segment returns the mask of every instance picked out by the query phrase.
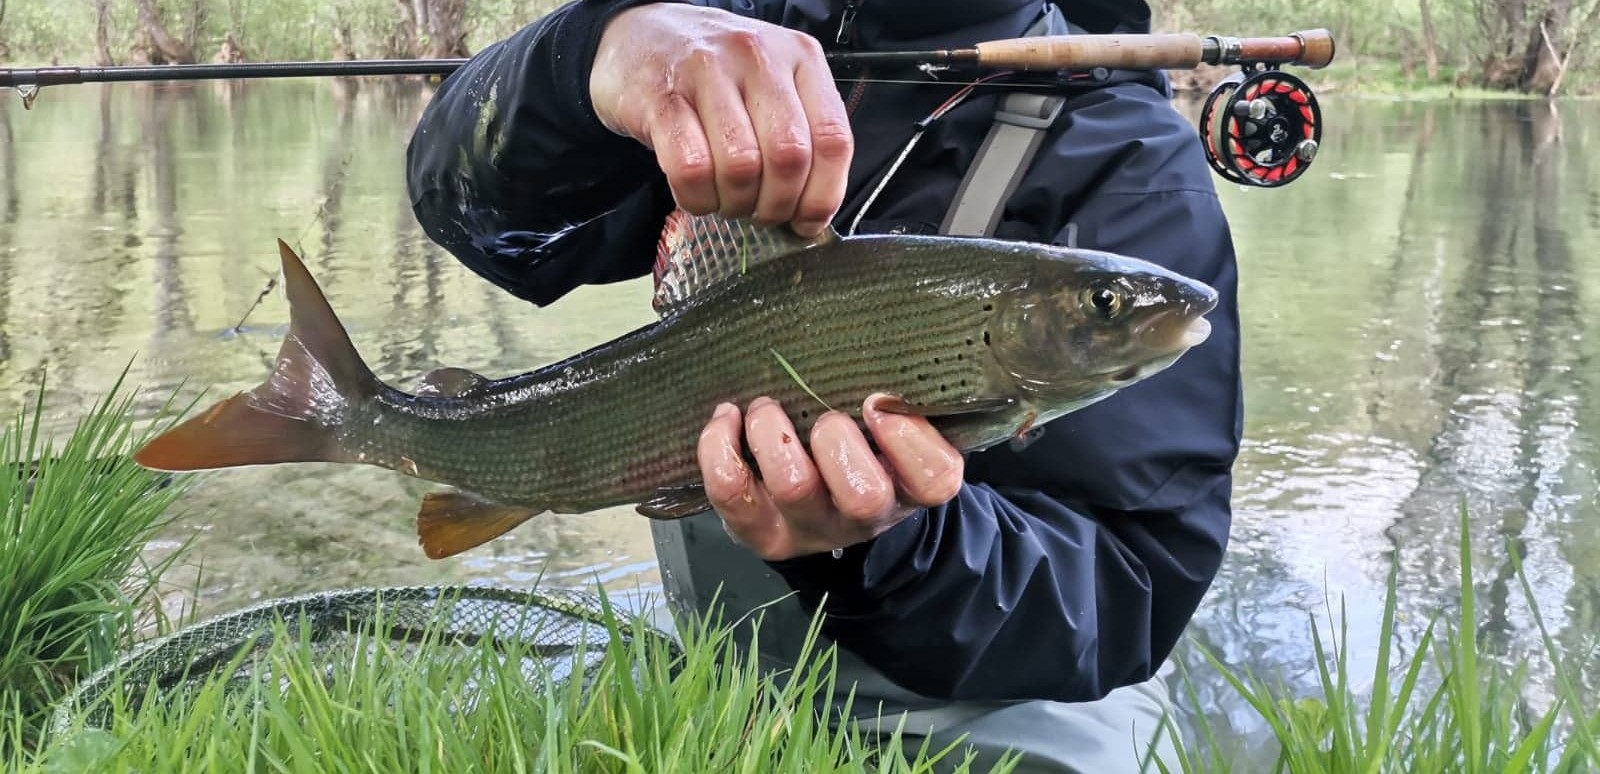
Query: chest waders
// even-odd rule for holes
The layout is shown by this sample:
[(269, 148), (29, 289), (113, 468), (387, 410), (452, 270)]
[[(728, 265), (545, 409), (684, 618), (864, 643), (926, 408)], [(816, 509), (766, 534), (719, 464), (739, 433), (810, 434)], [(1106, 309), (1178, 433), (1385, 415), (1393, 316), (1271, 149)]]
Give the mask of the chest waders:
[[(851, 712), (866, 731), (875, 722), (885, 740), (902, 722), (905, 745), (912, 754), (926, 737), (933, 752), (958, 740), (979, 752), (971, 771), (987, 771), (1009, 750), (1023, 757), (1015, 772), (1092, 772), (1099, 774), (1139, 771), (1151, 744), (1158, 744), (1157, 755), (1171, 768), (1177, 767), (1163, 714), (1171, 708), (1163, 678), (1120, 689), (1097, 702), (1071, 704), (1043, 701), (1007, 702), (950, 702), (921, 696), (898, 686), (853, 653), (836, 647), (838, 674), (835, 719), (853, 683), (855, 691)], [(715, 613), (723, 624), (739, 622), (733, 637), (747, 653), (753, 637), (759, 639), (759, 659), (770, 669), (788, 669), (794, 664), (813, 620), (778, 573), (745, 548), (733, 542), (714, 512), (674, 521), (650, 522), (668, 604), (675, 616), (691, 620)], [(1067, 100), (1059, 94), (1008, 92), (1000, 101), (991, 126), (944, 217), (939, 231), (947, 235), (990, 236)], [(1024, 34), (1028, 36), (1083, 33), (1065, 20), (1054, 4), (1047, 4), (1045, 15)], [(966, 755), (959, 748), (940, 763), (943, 772)], [(898, 166), (897, 161), (878, 185), (879, 191)], [(870, 208), (877, 191), (858, 210)], [(1151, 760), (1147, 770), (1159, 770)]]

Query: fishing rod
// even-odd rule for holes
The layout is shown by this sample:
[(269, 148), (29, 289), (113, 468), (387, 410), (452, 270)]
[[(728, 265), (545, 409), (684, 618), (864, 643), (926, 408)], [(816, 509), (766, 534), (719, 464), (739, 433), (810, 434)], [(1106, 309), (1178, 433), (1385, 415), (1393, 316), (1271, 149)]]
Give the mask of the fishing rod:
[[(970, 48), (911, 51), (838, 51), (825, 54), (830, 65), (850, 67), (883, 64), (929, 67), (964, 64), (989, 68), (1034, 71), (1104, 68), (1123, 69), (1192, 69), (1201, 65), (1286, 64), (1320, 68), (1332, 61), (1336, 47), (1329, 31), (1317, 29), (1276, 37), (1244, 38), (1177, 33), (1043, 36), (981, 42)], [(448, 59), (392, 59), (132, 66), (0, 68), (0, 87), (31, 88), (92, 83), (399, 75), (449, 75), (469, 60), (462, 58)]]
[[(1208, 96), (1200, 124), (1207, 156), (1214, 170), (1232, 182), (1269, 187), (1286, 184), (1301, 175), (1315, 156), (1321, 132), (1320, 110), (1310, 87), (1280, 68), (1285, 64), (1320, 69), (1332, 62), (1336, 48), (1332, 34), (1324, 28), (1270, 37), (1240, 37), (1176, 33), (1056, 35), (983, 41), (967, 48), (908, 51), (837, 51), (826, 54), (830, 67), (846, 71), (879, 66), (914, 68), (925, 80), (894, 81), (959, 86), (961, 82), (938, 80), (940, 74), (963, 68), (1055, 75), (1055, 79), (1004, 81), (987, 78), (967, 86), (1057, 88), (1088, 73), (1103, 79), (1110, 70), (1189, 70), (1205, 65), (1238, 67), (1242, 70), (1218, 84)], [(393, 59), (85, 67), (0, 68), (0, 86), (18, 89), (26, 109), (31, 107), (41, 87), (95, 83), (378, 76), (448, 76), (469, 60), (461, 59)]]

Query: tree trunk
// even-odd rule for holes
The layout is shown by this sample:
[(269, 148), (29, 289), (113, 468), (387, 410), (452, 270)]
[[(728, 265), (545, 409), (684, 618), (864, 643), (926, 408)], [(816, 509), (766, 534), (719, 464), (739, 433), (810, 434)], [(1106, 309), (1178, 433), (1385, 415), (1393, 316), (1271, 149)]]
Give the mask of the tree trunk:
[(110, 49), (109, 34), (110, 17), (109, 10), (109, 0), (95, 0), (96, 25), (95, 32), (95, 47), (96, 65), (101, 66), (111, 66), (116, 63)]
[(226, 33), (222, 44), (212, 61), (220, 64), (244, 62), (248, 58), (235, 37), (232, 31)]
[(399, 19), (388, 41), (386, 55), (390, 58), (408, 59), (416, 56), (417, 17), (414, 8), (410, 0), (395, 0), (399, 15)]
[(1522, 90), (1530, 93), (1549, 94), (1557, 82), (1564, 65), (1564, 61), (1557, 49), (1557, 41), (1566, 37), (1562, 34), (1569, 19), (1571, 0), (1552, 0), (1529, 31), (1527, 47), (1523, 62), (1520, 86)]
[[(432, 58), (456, 58), (470, 56), (465, 42), (466, 32), (465, 24), (466, 0), (425, 0), (427, 8), (426, 22), (423, 26), (428, 36), (427, 57)], [(424, 0), (418, 0), (420, 5)]]
[(140, 47), (148, 49), (144, 52), (149, 64), (186, 64), (195, 62), (193, 49), (171, 35), (166, 29), (152, 0), (135, 0), (141, 29), (141, 41), (135, 44), (136, 52)]
[(192, 0), (190, 12), (189, 25), (185, 33), (184, 44), (192, 52), (198, 50), (200, 31), (206, 18), (207, 12), (201, 0)]
[(1436, 81), (1439, 76), (1439, 62), (1436, 33), (1428, 0), (1419, 0), (1421, 22), (1422, 44), (1426, 74), (1429, 81)]

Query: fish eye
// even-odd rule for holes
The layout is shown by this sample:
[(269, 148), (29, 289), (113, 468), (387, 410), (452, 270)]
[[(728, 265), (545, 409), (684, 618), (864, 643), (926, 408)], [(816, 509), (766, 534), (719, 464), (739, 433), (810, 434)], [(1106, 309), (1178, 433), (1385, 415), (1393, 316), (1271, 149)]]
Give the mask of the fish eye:
[(1102, 320), (1108, 321), (1114, 319), (1122, 310), (1124, 303), (1124, 295), (1117, 289), (1104, 285), (1097, 285), (1083, 290), (1082, 302), (1086, 311)]

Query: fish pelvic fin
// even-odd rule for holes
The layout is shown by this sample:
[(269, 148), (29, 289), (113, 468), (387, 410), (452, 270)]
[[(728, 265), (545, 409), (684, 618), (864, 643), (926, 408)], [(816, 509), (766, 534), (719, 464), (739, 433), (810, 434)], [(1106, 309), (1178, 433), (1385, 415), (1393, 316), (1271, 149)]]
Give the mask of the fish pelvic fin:
[(486, 543), (507, 533), (544, 511), (536, 508), (498, 504), (461, 491), (444, 491), (425, 494), (417, 515), (417, 530), (421, 547), (430, 559), (443, 559)]
[(357, 353), (344, 328), (302, 261), (285, 242), (278, 242), (291, 318), (290, 328), (280, 348), (274, 369), (265, 381), (249, 391), (238, 393), (150, 441), (133, 455), (135, 463), (152, 470), (182, 471), (294, 462), (354, 462), (356, 456), (339, 447), (336, 432), (350, 403), (375, 393), (380, 384)]

